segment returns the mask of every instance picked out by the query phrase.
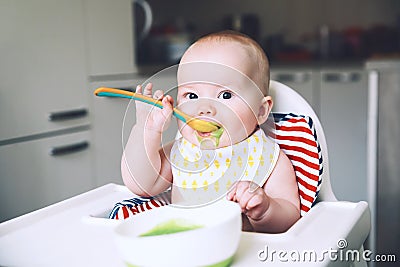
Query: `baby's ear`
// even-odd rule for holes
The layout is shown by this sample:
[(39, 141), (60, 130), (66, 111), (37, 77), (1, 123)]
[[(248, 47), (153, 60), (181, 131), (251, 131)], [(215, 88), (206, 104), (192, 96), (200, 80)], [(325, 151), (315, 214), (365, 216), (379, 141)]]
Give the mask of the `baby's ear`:
[(264, 97), (263, 97), (262, 101), (257, 118), (258, 122), (259, 125), (263, 124), (268, 118), (273, 106), (273, 101), (271, 96), (266, 96)]

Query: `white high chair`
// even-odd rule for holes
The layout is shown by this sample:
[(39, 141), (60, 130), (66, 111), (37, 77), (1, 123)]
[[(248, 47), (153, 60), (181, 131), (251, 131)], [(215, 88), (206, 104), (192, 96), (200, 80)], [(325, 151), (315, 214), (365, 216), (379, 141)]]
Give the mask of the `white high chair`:
[[(297, 92), (285, 85), (275, 81), (271, 81), (270, 86), (270, 93), (274, 101), (273, 112), (280, 113), (292, 113), (311, 117), (314, 123), (319, 143), (322, 151), (323, 165), (322, 184), (318, 195), (317, 202), (306, 214), (285, 233), (273, 235), (268, 237), (268, 246), (274, 248), (288, 252), (292, 250), (314, 250), (327, 254), (323, 260), (328, 266), (366, 266), (367, 259), (363, 259), (363, 245), (370, 231), (370, 215), (368, 204), (363, 201), (357, 203), (338, 201), (333, 193), (330, 182), (328, 154), (326, 139), (320, 122), (317, 116), (311, 107)], [(329, 256), (327, 250), (337, 250), (337, 259), (325, 259)], [(358, 261), (355, 254), (359, 255), (360, 259)], [(301, 240), (301, 244), (297, 244), (297, 240)], [(308, 265), (306, 261), (302, 264)], [(322, 254), (316, 254), (322, 257)]]

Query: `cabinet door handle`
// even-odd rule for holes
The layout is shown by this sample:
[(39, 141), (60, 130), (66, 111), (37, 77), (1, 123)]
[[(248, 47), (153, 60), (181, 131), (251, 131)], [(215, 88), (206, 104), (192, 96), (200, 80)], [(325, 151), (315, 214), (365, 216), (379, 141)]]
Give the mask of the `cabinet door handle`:
[(49, 154), (52, 156), (60, 156), (74, 153), (87, 149), (89, 146), (89, 142), (87, 141), (83, 141), (76, 143), (62, 146), (52, 147), (50, 150)]
[(354, 72), (346, 72), (338, 73), (328, 72), (329, 73), (325, 73), (323, 76), (325, 82), (340, 82), (344, 83), (349, 82), (356, 82), (360, 81), (361, 77), (362, 76), (358, 73)]
[(304, 83), (308, 81), (309, 79), (310, 78), (308, 73), (282, 73), (276, 75), (276, 80), (282, 82), (289, 82)]
[(78, 108), (80, 109), (66, 110), (68, 111), (51, 112), (49, 115), (49, 121), (60, 121), (76, 119), (84, 117), (88, 114), (88, 110), (85, 108)]

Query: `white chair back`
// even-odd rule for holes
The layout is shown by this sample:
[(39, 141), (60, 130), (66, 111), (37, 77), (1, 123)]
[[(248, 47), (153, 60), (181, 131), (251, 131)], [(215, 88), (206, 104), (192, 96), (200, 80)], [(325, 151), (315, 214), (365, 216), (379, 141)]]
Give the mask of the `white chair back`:
[(280, 113), (293, 113), (297, 115), (304, 115), (312, 118), (317, 134), (317, 138), (321, 148), (323, 161), (323, 168), (321, 188), (318, 197), (318, 201), (335, 201), (337, 200), (332, 190), (329, 172), (329, 163), (328, 150), (324, 132), (322, 126), (318, 117), (307, 101), (295, 91), (286, 85), (276, 81), (270, 81), (270, 95), (272, 96), (274, 104), (272, 111)]

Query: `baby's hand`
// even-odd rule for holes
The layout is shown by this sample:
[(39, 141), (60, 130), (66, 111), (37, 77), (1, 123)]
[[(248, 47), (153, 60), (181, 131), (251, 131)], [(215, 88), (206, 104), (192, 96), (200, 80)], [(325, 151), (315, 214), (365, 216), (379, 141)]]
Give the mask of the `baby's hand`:
[(231, 201), (237, 202), (240, 206), (244, 214), (251, 219), (256, 221), (261, 219), (269, 208), (270, 200), (263, 189), (256, 184), (250, 181), (239, 181), (232, 186), (227, 195), (227, 199)]
[[(143, 126), (144, 128), (158, 132), (162, 132), (167, 129), (170, 123), (173, 110), (173, 98), (168, 95), (164, 96), (163, 90), (157, 90), (152, 96), (152, 84), (150, 83), (144, 87), (143, 95), (162, 101), (163, 109), (161, 109), (139, 101), (135, 101), (136, 103), (136, 123)], [(142, 94), (142, 86), (138, 85), (136, 89), (136, 94)]]

